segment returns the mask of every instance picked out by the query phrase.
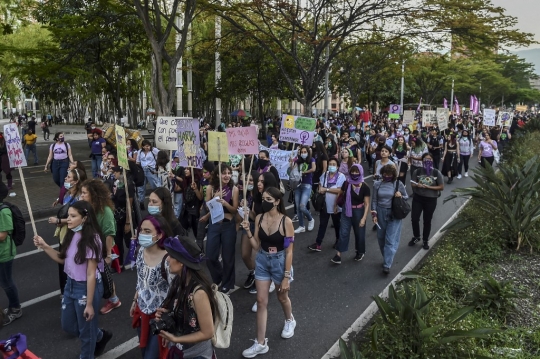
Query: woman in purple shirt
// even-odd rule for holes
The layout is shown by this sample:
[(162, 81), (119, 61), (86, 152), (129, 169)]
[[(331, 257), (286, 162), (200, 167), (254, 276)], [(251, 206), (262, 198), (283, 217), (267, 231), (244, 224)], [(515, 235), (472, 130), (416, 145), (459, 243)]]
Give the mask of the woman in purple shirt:
[(50, 164), (52, 163), (51, 170), (53, 177), (54, 182), (59, 186), (57, 187), (62, 187), (64, 183), (64, 179), (66, 178), (70, 162), (74, 162), (71, 149), (69, 144), (64, 141), (64, 132), (57, 132), (54, 137), (55, 143), (50, 146), (49, 151), (49, 155), (45, 165), (44, 171), (47, 172)]
[(103, 157), (102, 148), (106, 147), (106, 140), (100, 136), (100, 133), (93, 133), (93, 138), (89, 148), (91, 148), (92, 170), (93, 178), (97, 178), (100, 177), (100, 170)]
[(492, 140), (490, 135), (487, 131), (484, 135), (484, 139), (480, 142), (479, 146), (479, 150), (478, 161), (481, 162), (482, 167), (485, 167), (485, 161), (489, 162), (491, 166), (493, 166), (494, 156), (493, 152), (498, 149), (497, 142)]

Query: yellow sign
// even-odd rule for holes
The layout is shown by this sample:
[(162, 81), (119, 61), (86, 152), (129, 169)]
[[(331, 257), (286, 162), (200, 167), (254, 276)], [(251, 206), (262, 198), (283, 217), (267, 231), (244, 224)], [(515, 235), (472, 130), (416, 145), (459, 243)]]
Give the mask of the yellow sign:
[(126, 140), (126, 136), (124, 128), (120, 126), (116, 125), (115, 127), (117, 151), (118, 165), (124, 167), (125, 169), (129, 169), (128, 159), (127, 157)]
[(208, 134), (208, 161), (215, 161), (228, 162), (229, 160), (228, 145), (226, 132), (221, 132), (210, 131)]
[(516, 111), (522, 112), (526, 112), (528, 107), (525, 105), (519, 105), (517, 106), (516, 107)]

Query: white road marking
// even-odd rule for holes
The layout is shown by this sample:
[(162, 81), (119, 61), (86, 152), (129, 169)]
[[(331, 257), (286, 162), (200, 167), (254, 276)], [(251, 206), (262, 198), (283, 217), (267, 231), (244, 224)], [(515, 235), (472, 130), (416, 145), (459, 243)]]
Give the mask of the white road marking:
[(61, 293), (60, 290), (56, 290), (56, 291), (46, 294), (28, 301), (21, 303), (21, 307), (24, 308), (32, 305), (37, 303), (48, 299), (56, 296), (59, 297)]
[(107, 352), (97, 358), (104, 359), (115, 359), (135, 348), (139, 345), (139, 340), (137, 336), (136, 336), (125, 342)]
[[(35, 249), (37, 250), (34, 250), (18, 254), (15, 257), (15, 259), (17, 259), (35, 254), (39, 253), (44, 251), (40, 249)], [(59, 247), (59, 244), (55, 244), (50, 246), (53, 248), (55, 248)]]

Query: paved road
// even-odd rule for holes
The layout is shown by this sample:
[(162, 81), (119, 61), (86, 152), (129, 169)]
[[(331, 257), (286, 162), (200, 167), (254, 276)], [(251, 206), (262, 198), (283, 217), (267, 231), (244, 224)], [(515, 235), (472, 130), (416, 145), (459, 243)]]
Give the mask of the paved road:
[[(350, 251), (343, 256), (343, 264), (336, 266), (329, 261), (334, 254), (332, 247), (334, 239), (333, 228), (328, 228), (322, 253), (309, 252), (306, 247), (314, 242), (319, 219), (315, 215), (316, 221), (315, 231), (297, 234), (294, 251), (295, 280), (292, 285), (291, 297), (294, 315), (298, 323), (294, 338), (285, 340), (280, 337), (283, 321), (283, 315), (275, 297), (270, 301), (267, 334), (270, 350), (264, 358), (320, 358), (346, 330), (371, 302), (371, 296), (377, 295), (419, 250), (421, 246), (408, 247), (407, 242), (412, 236), (410, 216), (405, 220), (402, 233), (402, 239), (390, 276), (383, 275), (381, 269), (381, 255), (377, 245), (376, 232), (371, 231), (372, 223), (368, 221), (366, 258), (360, 262), (353, 262), (354, 251)], [(21, 300), (24, 304), (23, 317), (2, 330), (1, 338), (7, 338), (9, 334), (21, 332), (27, 334), (29, 346), (35, 353), (44, 358), (77, 358), (79, 343), (77, 339), (68, 337), (60, 328), (60, 304), (56, 264), (42, 252), (35, 251), (31, 239), (17, 249), (21, 255), (15, 261), (13, 272), (15, 282), (18, 286)], [(106, 350), (111, 352), (104, 354), (102, 358), (139, 358), (135, 334), (130, 325), (129, 310), (135, 287), (135, 272), (128, 271), (114, 276), (119, 296), (123, 303), (120, 308), (100, 318), (100, 326), (112, 331), (114, 335)], [(250, 311), (256, 297), (241, 288), (231, 295), (235, 310), (233, 336), (230, 349), (217, 351), (219, 359), (240, 358), (242, 351), (251, 345), (250, 339), (255, 337), (255, 314)], [(449, 195), (451, 189), (475, 184), (470, 178), (465, 178), (448, 185), (440, 199), (433, 221), (433, 234), (437, 231), (458, 208), (463, 201), (455, 200), (443, 205), (441, 200)], [(240, 258), (240, 243), (238, 239), (237, 252), (237, 285), (242, 285), (248, 273)], [(44, 222), (37, 222), (37, 231), (50, 243), (55, 243), (52, 226)], [(8, 304), (5, 295), (0, 290), (0, 305), (4, 307)], [(27, 225), (27, 231), (31, 234), (31, 228)], [(36, 172), (35, 177), (44, 178)], [(372, 185), (370, 178), (367, 184)]]

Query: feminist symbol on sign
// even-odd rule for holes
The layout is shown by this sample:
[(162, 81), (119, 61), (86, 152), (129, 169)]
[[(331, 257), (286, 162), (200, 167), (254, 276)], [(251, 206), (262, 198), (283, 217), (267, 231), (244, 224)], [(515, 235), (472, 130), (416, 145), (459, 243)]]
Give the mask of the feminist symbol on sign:
[(302, 144), (304, 144), (309, 138), (309, 133), (305, 131), (304, 131), (300, 133), (300, 139)]
[(399, 111), (399, 106), (397, 105), (392, 105), (391, 109), (391, 113), (398, 113)]

